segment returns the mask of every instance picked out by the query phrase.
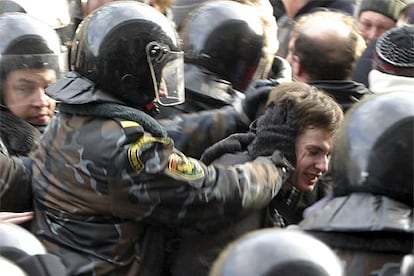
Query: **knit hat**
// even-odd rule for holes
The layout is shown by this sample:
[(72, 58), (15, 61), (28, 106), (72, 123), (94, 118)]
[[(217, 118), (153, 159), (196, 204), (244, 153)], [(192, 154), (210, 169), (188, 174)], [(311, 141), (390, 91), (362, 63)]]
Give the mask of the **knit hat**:
[(375, 52), (373, 56), (373, 69), (377, 70), (384, 73), (401, 76), (414, 77), (414, 25), (405, 25), (405, 26), (393, 28), (382, 34), (377, 40)]
[(358, 16), (363, 12), (366, 11), (373, 11), (384, 15), (390, 18), (395, 21), (397, 21), (401, 11), (407, 4), (409, 0), (362, 0), (359, 11)]

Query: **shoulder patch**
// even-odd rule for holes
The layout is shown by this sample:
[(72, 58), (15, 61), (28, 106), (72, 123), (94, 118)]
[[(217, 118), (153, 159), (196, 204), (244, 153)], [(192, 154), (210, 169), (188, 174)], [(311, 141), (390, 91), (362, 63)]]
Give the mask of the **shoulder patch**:
[(195, 180), (204, 177), (204, 171), (198, 161), (192, 158), (187, 157), (181, 154), (181, 155), (175, 152), (169, 156), (168, 167), (168, 172), (174, 175), (191, 180)]
[(140, 158), (140, 155), (142, 151), (142, 147), (147, 144), (155, 142), (166, 144), (171, 142), (168, 138), (160, 138), (149, 136), (143, 136), (134, 143), (132, 144), (128, 150), (128, 159), (130, 164), (134, 170), (138, 173), (139, 173), (143, 170), (144, 166), (144, 165)]

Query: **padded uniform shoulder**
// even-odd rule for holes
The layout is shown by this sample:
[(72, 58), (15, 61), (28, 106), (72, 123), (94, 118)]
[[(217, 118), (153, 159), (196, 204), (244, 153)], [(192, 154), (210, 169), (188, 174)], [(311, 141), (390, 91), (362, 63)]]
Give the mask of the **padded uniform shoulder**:
[(127, 142), (129, 143), (133, 143), (143, 136), (144, 136), (144, 130), (143, 128), (138, 122), (115, 118), (114, 120), (119, 123), (120, 127), (122, 128), (124, 133), (127, 138)]

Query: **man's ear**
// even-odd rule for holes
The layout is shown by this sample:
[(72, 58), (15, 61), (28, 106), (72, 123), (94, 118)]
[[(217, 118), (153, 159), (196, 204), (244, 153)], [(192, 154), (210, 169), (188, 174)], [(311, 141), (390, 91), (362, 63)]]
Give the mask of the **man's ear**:
[(306, 72), (305, 73), (301, 64), (301, 60), (299, 56), (295, 55), (292, 55), (292, 65), (291, 63), (292, 69), (292, 73), (295, 80), (304, 81), (305, 83), (308, 79)]
[(294, 55), (292, 55), (292, 70), (293, 76), (298, 77), (300, 75), (301, 69), (300, 58), (298, 56)]

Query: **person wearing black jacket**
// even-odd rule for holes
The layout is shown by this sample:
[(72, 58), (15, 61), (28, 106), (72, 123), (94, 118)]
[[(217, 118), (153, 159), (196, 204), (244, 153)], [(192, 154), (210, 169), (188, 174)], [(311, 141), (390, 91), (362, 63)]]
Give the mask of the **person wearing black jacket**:
[[(299, 81), (305, 82), (324, 91), (333, 97), (340, 105), (344, 112), (366, 95), (373, 94), (364, 85), (350, 80), (353, 65), (357, 57), (362, 51), (364, 44), (363, 40), (356, 30), (355, 21), (351, 16), (332, 11), (318, 11), (301, 18), (295, 27), (294, 35), (290, 42), (290, 51), (287, 59), (292, 68), (293, 78)], [(302, 213), (304, 209), (320, 199), (330, 192), (332, 185), (329, 172), (320, 179), (316, 189), (310, 192), (305, 192), (294, 189), (281, 190), (277, 196), (280, 200), (275, 200), (271, 202), (283, 218), (283, 226), (298, 223), (302, 218)], [(263, 80), (263, 86), (257, 91), (270, 90), (275, 86), (269, 81)]]
[(288, 53), (288, 46), (291, 34), (296, 21), (297, 21), (303, 16), (318, 10), (335, 10), (349, 15), (353, 15), (355, 10), (355, 5), (353, 0), (303, 0), (299, 1), (297, 0), (281, 0), (279, 1), (273, 1), (274, 10), (276, 11), (275, 16), (278, 15), (281, 17), (277, 17), (278, 25), (278, 39), (280, 44), (277, 55), (285, 58)]
[[(265, 113), (252, 124), (249, 133), (236, 133), (208, 148), (203, 154), (202, 159), (206, 164), (232, 166), (248, 162), (258, 156), (272, 151), (276, 148), (283, 150), (284, 155), (289, 162), (295, 168), (290, 177), (286, 177), (279, 192), (265, 208), (223, 221), (215, 220), (216, 224), (193, 225), (179, 228), (176, 249), (170, 256), (171, 270), (171, 275), (177, 276), (194, 275), (207, 275), (211, 265), (222, 249), (232, 240), (249, 231), (264, 227), (285, 227), (287, 217), (275, 203), (281, 201), (289, 203), (279, 196), (281, 192), (285, 194), (292, 190), (307, 192), (317, 189), (318, 179), (328, 170), (329, 158), (333, 137), (343, 118), (343, 113), (340, 107), (333, 98), (320, 90), (301, 82), (291, 82), (278, 85), (270, 94)], [(298, 211), (294, 206), (289, 206), (291, 214)]]
[[(45, 94), (45, 87), (56, 80), (65, 69), (64, 60), (64, 53), (61, 49), (61, 41), (56, 31), (45, 23), (22, 12), (5, 12), (0, 17), (0, 32), (2, 36), (0, 44), (0, 138), (0, 151), (8, 155), (21, 157), (32, 156), (42, 133), (49, 123), (55, 111), (56, 102)], [(33, 209), (29, 203), (31, 199), (31, 188), (22, 184), (19, 180), (2, 186), (0, 190), (1, 199), (0, 204), (0, 221), (6, 220), (21, 223), (32, 218), (29, 211)], [(24, 200), (16, 200), (15, 195), (18, 191), (25, 195)], [(24, 227), (30, 227), (27, 223)]]
[(294, 33), (290, 41), (289, 52), (287, 59), (291, 65), (294, 79), (306, 82), (325, 91), (335, 98), (342, 107), (345, 112), (364, 95), (372, 93), (362, 84), (351, 80), (352, 70), (357, 59), (365, 47), (363, 39), (359, 34), (356, 27), (354, 19), (350, 16), (338, 12), (330, 11), (317, 11), (303, 18), (296, 23)]

